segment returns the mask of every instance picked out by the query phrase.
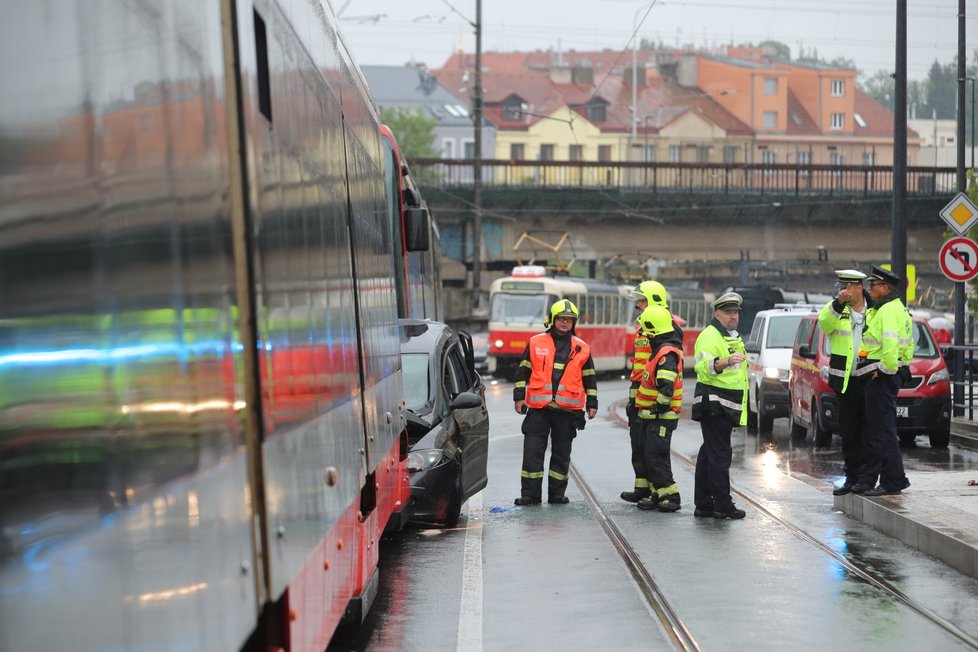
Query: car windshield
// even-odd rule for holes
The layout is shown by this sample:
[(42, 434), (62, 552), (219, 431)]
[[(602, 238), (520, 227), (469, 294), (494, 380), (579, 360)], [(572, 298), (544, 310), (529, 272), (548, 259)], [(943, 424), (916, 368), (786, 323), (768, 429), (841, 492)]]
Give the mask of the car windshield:
[(407, 353), (402, 355), (402, 368), (404, 389), (407, 408), (417, 413), (423, 411), (429, 401), (429, 377), (428, 368), (430, 355), (426, 353)]
[(798, 325), (802, 318), (802, 314), (796, 315), (787, 315), (774, 317), (770, 318), (770, 323), (768, 328), (765, 346), (768, 348), (782, 348), (791, 349), (793, 346)]
[(556, 301), (556, 297), (549, 295), (537, 294), (533, 295), (521, 294), (495, 293), (491, 301), (489, 321), (512, 323), (541, 324), (547, 316), (550, 305)]
[(915, 348), (914, 355), (915, 358), (929, 358), (933, 359), (938, 357), (938, 348), (930, 333), (923, 323), (915, 322), (913, 332)]

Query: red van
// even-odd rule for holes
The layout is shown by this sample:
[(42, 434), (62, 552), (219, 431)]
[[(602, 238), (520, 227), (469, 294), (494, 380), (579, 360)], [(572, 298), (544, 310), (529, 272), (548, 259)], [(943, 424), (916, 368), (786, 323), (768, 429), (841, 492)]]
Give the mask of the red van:
[[(803, 316), (797, 330), (791, 358), (788, 386), (791, 411), (789, 415), (792, 439), (803, 440), (811, 431), (816, 449), (830, 446), (833, 433), (839, 433), (839, 404), (837, 394), (827, 385), (830, 344), (818, 325), (817, 314)], [(914, 319), (915, 356), (910, 365), (912, 379), (897, 394), (897, 427), (901, 445), (909, 445), (919, 435), (928, 435), (931, 448), (947, 448), (950, 437), (951, 391), (948, 369), (929, 325), (922, 319)]]

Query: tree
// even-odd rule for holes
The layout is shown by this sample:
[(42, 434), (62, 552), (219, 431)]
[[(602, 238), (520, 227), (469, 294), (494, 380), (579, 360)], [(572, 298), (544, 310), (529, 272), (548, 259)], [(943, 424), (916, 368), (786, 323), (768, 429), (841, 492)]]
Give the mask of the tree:
[(440, 156), (440, 152), (435, 148), (435, 136), (434, 129), (437, 121), (425, 117), (421, 109), (414, 110), (397, 107), (384, 107), (381, 111), (381, 121), (390, 128), (396, 139), (402, 156), (409, 161), (418, 158), (436, 158)]
[(771, 53), (772, 58), (787, 61), (791, 60), (790, 46), (780, 42), (772, 40), (767, 40), (760, 43), (758, 47), (765, 51)]

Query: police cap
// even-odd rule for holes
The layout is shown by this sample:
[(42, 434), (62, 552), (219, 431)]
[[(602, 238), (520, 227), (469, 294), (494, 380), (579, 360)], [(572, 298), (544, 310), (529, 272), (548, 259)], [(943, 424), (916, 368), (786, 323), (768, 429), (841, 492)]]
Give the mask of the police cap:
[(870, 278), (871, 280), (881, 281), (893, 287), (898, 287), (902, 281), (901, 277), (879, 266), (873, 265), (871, 271)]
[(710, 305), (713, 310), (722, 310), (726, 311), (735, 310), (740, 310), (743, 299), (741, 295), (735, 292), (725, 292), (710, 304)]
[(844, 269), (842, 270), (835, 270), (835, 274), (837, 275), (838, 281), (844, 284), (853, 283), (860, 283), (867, 278), (866, 274), (854, 269)]

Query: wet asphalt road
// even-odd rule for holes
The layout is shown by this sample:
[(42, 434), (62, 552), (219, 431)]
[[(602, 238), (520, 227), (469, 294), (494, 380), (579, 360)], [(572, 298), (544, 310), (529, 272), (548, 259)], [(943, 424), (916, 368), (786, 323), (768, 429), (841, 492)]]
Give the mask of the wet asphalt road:
[[(830, 490), (842, 467), (837, 438), (832, 449), (816, 452), (790, 441), (786, 419), (776, 420), (774, 432), (766, 437), (735, 430), (732, 484), (745, 498), (734, 498), (749, 514), (740, 522), (692, 518), (692, 461), (701, 442), (698, 425), (684, 418), (673, 439), (673, 471), (685, 501), (676, 514), (644, 513), (617, 497), (631, 485), (627, 431), (608, 409), (628, 395), (625, 380), (600, 381), (601, 412), (576, 439), (572, 463), (609, 518), (630, 544), (700, 649), (923, 650), (975, 649), (978, 632), (978, 582), (833, 510)], [(511, 500), (518, 495), (521, 452), (520, 417), (512, 411), (510, 383), (492, 385), (487, 394), (491, 418), (489, 486), (466, 505), (459, 528), (447, 531), (411, 527), (382, 545), (380, 592), (370, 616), (359, 632), (337, 636), (330, 650), (513, 650), (676, 649), (599, 526), (596, 515), (572, 481), (569, 506), (514, 507)], [(908, 470), (975, 469), (978, 455), (962, 449), (930, 450), (923, 437), (918, 447), (903, 452)], [(858, 576), (819, 546), (861, 566), (873, 577), (890, 584), (926, 612), (947, 620), (960, 631), (957, 636)]]

